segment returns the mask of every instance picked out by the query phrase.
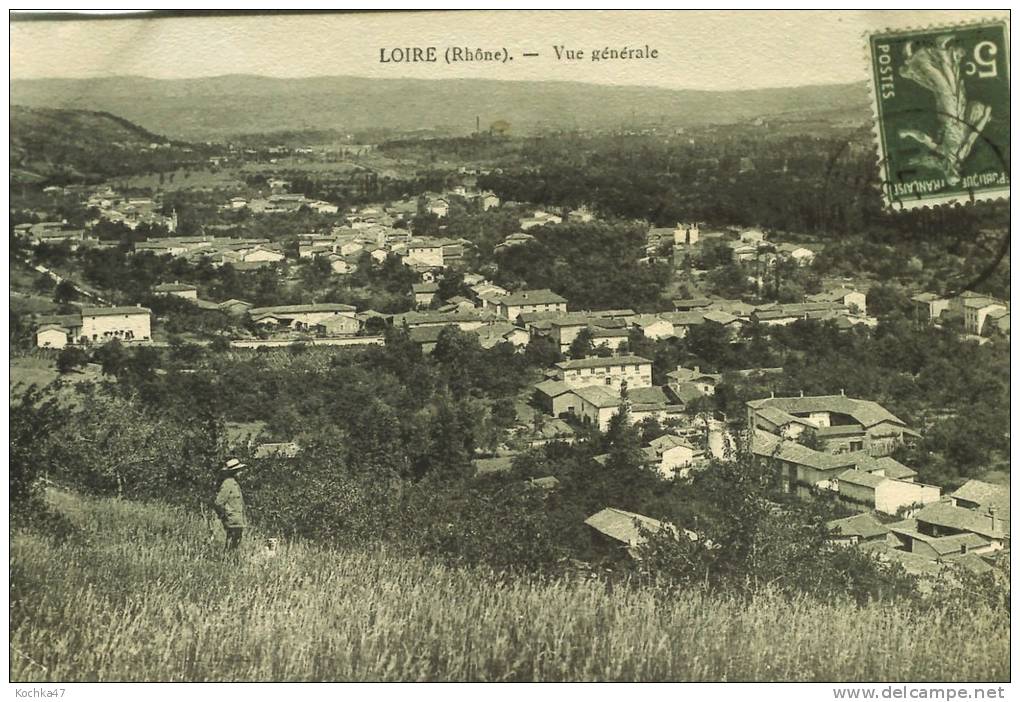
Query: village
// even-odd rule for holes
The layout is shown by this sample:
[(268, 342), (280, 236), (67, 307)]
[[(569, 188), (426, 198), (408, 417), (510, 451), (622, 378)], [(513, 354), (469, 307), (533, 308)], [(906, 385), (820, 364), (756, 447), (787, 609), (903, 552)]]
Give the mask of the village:
[[(153, 197), (128, 197), (108, 187), (80, 193), (92, 219), (79, 229), (54, 220), (14, 225), (12, 233), (31, 261), (32, 249), (63, 246), (68, 254), (124, 245), (95, 235), (100, 221), (165, 233), (133, 241), (127, 255), (163, 260), (164, 278), (148, 290), (149, 300), (173, 298), (225, 320), (214, 339), (195, 337), (194, 344), (236, 349), (384, 345), (387, 330), (398, 329), (427, 356), (452, 329), (475, 336), (482, 350), (503, 346), (518, 355), (540, 345), (552, 360), (524, 394), (515, 419), (494, 451), (471, 459), (479, 476), (509, 470), (520, 448), (583, 441), (589, 428), (605, 433), (619, 413), (635, 425), (649, 422), (662, 429), (641, 448), (644, 468), (664, 481), (681, 481), (744, 450), (772, 465), (780, 491), (808, 500), (829, 499), (854, 515), (829, 521), (830, 544), (864, 550), (923, 578), (957, 566), (988, 573), (1009, 548), (1009, 487), (971, 479), (955, 490), (917, 481), (917, 471), (892, 457), (899, 447), (916, 443), (922, 435), (875, 401), (838, 394), (751, 397), (744, 404), (745, 416), (727, 415), (712, 406), (722, 371), (683, 364), (653, 374), (654, 359), (641, 356), (641, 348), (707, 333), (729, 345), (807, 320), (829, 324), (842, 335), (876, 328), (879, 319), (869, 313), (868, 289), (857, 281), (834, 279), (800, 298), (756, 302), (701, 293), (707, 271), (692, 271), (691, 262), (720, 251), (754, 291), (779, 271), (808, 272), (822, 247), (753, 228), (715, 228), (693, 221), (662, 228), (648, 225), (640, 265), (663, 265), (684, 282), (679, 295), (660, 307), (584, 309), (549, 288), (503, 287), (492, 280), (492, 257), (527, 248), (544, 233), (572, 223), (598, 224), (600, 218), (587, 206), (574, 209), (503, 202), (494, 192), (478, 189), (473, 175), (449, 191), (347, 208), (292, 193), (285, 178), (268, 178), (265, 193), (225, 198), (218, 209), (229, 216), (239, 211), (254, 219), (300, 211), (320, 217), (321, 226), (283, 241), (264, 236), (238, 236), (219, 224), (199, 233), (177, 234), (178, 214)], [(330, 301), (264, 305), (240, 298), (208, 299), (201, 285), (182, 281), (170, 273), (178, 263), (219, 272), (261, 274), (301, 283), (300, 272), (314, 267), (330, 280), (349, 280), (363, 267), (396, 266), (409, 284), (395, 312)], [(33, 315), (33, 345), (44, 350), (92, 349), (114, 340), (126, 346), (166, 346), (166, 312), (161, 316), (134, 300), (111, 306), (92, 287), (70, 281), (78, 293), (74, 310)], [(980, 344), (1009, 342), (1009, 302), (967, 291), (949, 298), (919, 290), (909, 300), (913, 323), (948, 327)], [(584, 521), (609, 550), (635, 554), (649, 533), (676, 526), (610, 504)], [(518, 226), (493, 245), (490, 257), (479, 257), (475, 240), (446, 233), (452, 205), (461, 212), (512, 212)], [(299, 443), (281, 437), (252, 446), (256, 457), (300, 455)], [(549, 494), (559, 487), (556, 475), (533, 477), (530, 482)], [(749, 366), (739, 374), (762, 379), (783, 369)], [(592, 470), (607, 470), (610, 455), (594, 455)], [(60, 280), (57, 272), (36, 264), (35, 269)], [(416, 232), (422, 220), (430, 222), (429, 233)], [(698, 533), (683, 527), (686, 538), (699, 539)]]

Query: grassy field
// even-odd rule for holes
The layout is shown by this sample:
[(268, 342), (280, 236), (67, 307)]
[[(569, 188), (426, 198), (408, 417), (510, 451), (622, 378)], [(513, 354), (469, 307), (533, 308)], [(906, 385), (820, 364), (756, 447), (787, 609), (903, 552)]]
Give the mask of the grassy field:
[(1009, 621), (978, 610), (961, 623), (934, 611), (922, 615), (879, 605), (858, 609), (842, 603), (790, 602), (766, 595), (749, 603), (690, 592), (669, 599), (645, 589), (615, 588), (580, 580), (501, 579), (484, 571), (451, 568), (379, 552), (338, 553), (292, 543), (271, 558), (250, 542), (238, 564), (224, 559), (203, 519), (179, 509), (82, 497), (52, 490), (47, 498), (79, 528), (63, 539), (32, 532), (14, 532), (11, 554), (11, 681), (254, 680), (1008, 680)]

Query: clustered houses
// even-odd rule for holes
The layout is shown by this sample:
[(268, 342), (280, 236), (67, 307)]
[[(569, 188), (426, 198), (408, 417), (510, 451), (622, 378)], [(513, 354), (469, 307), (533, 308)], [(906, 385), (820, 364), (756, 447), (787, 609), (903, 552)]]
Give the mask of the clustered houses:
[(516, 322), (522, 314), (544, 312), (567, 312), (567, 300), (546, 288), (537, 290), (523, 290), (518, 292), (505, 294), (494, 299), (494, 305), (498, 315), (512, 322)]
[[(852, 509), (881, 512), (892, 515), (940, 500), (941, 491), (938, 487), (915, 482), (916, 472), (888, 456), (896, 446), (917, 437), (903, 422), (876, 403), (837, 395), (786, 398), (769, 398), (748, 402), (748, 427), (753, 453), (774, 462), (782, 489), (806, 497), (819, 493), (832, 494)], [(816, 449), (802, 444), (807, 431), (814, 432)]]
[(829, 522), (832, 543), (861, 548), (874, 553), (882, 560), (898, 563), (911, 573), (921, 575), (936, 574), (948, 566), (957, 565), (978, 573), (989, 572), (992, 568), (989, 561), (998, 552), (1010, 549), (1010, 488), (971, 479), (958, 490), (916, 509), (910, 517), (894, 522), (883, 521), (868, 513)]
[(188, 284), (182, 284), (178, 282), (166, 283), (157, 285), (152, 288), (155, 295), (172, 296), (188, 300), (198, 300), (198, 290), (197, 286)]
[(280, 245), (271, 242), (267, 239), (251, 238), (238, 238), (198, 235), (182, 237), (158, 237), (135, 243), (134, 253), (149, 252), (157, 256), (169, 255), (194, 262), (204, 259), (210, 261), (214, 268), (229, 264), (240, 270), (263, 267), (284, 261), (285, 255)]
[(38, 317), (37, 322), (36, 341), (37, 347), (60, 349), (70, 345), (86, 345), (100, 344), (116, 339), (125, 342), (151, 341), (150, 319), (152, 314), (148, 308), (139, 307), (84, 307), (76, 314)]
[(328, 303), (293, 305), (253, 308), (248, 311), (251, 321), (257, 326), (280, 329), (285, 328), (296, 331), (316, 331), (329, 336), (352, 335), (359, 331), (360, 323), (356, 316), (356, 308), (351, 305)]
[(932, 293), (923, 293), (913, 296), (911, 300), (915, 317), (919, 321), (936, 324), (947, 324), (955, 321), (963, 327), (965, 333), (977, 336), (986, 337), (1002, 336), (1008, 338), (1010, 333), (1010, 303), (993, 297), (970, 291), (965, 291), (951, 298), (941, 297)]
[(176, 231), (179, 222), (175, 211), (166, 216), (162, 212), (162, 205), (158, 198), (140, 197), (127, 197), (120, 195), (110, 187), (90, 195), (85, 203), (88, 208), (99, 211), (98, 219), (121, 223), (133, 230), (142, 224), (162, 226), (170, 232)]
[(871, 455), (880, 456), (889, 455), (900, 443), (920, 436), (897, 417), (875, 402), (850, 398), (842, 394), (825, 396), (773, 397), (747, 402), (747, 422), (749, 431), (761, 430), (782, 438), (796, 439), (806, 430), (813, 432), (827, 452), (866, 451)]

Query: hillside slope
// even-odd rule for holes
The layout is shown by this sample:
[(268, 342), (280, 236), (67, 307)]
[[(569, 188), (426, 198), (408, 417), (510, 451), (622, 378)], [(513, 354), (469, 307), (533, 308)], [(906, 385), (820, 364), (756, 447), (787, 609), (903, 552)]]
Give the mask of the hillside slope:
[(311, 129), (357, 130), (379, 128), (405, 130), (441, 128), (464, 133), (474, 130), (477, 115), (484, 127), (500, 119), (509, 122), (513, 133), (527, 133), (537, 128), (616, 127), (655, 124), (674, 126), (731, 122), (779, 114), (789, 118), (864, 121), (868, 116), (867, 93), (862, 85), (811, 86), (747, 91), (712, 92), (578, 83), (469, 80), (370, 79), (344, 76), (286, 79), (238, 75), (196, 79), (160, 80), (137, 77), (77, 79), (12, 80), (11, 103), (39, 107), (59, 107), (110, 111), (160, 133), (193, 140), (218, 139), (231, 134)]
[[(167, 139), (113, 114), (100, 111), (35, 108), (13, 105), (10, 111), (10, 154), (11, 182), (69, 182), (94, 180), (107, 176), (156, 170), (163, 164), (186, 158), (185, 145), (170, 144)], [(153, 148), (153, 144), (166, 145), (160, 148)]]
[(457, 569), (380, 552), (337, 553), (292, 543), (270, 559), (250, 544), (239, 563), (223, 559), (220, 530), (179, 509), (49, 491), (48, 499), (76, 528), (60, 539), (30, 531), (15, 531), (11, 551), (11, 680), (165, 680), (836, 680), (1003, 680), (1009, 677), (1009, 621), (977, 606), (966, 614), (966, 627), (942, 611), (901, 609), (882, 604), (859, 608), (840, 602), (787, 601), (765, 595), (749, 602), (688, 591), (680, 594), (621, 587), (613, 589), (594, 581), (501, 578), (481, 570)]

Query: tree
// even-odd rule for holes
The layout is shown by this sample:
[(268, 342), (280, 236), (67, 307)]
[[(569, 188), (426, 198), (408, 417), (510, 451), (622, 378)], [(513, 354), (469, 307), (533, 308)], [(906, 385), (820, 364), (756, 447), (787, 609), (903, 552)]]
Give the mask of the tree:
[(128, 359), (128, 353), (119, 340), (114, 339), (98, 347), (93, 353), (93, 358), (96, 362), (100, 363), (103, 374), (113, 376), (119, 376), (123, 370)]
[(33, 386), (20, 396), (11, 398), (9, 420), (9, 495), (10, 515), (13, 522), (22, 523), (35, 517), (44, 506), (39, 478), (54, 474), (57, 468), (66, 459), (64, 448), (67, 444), (57, 439), (59, 429), (67, 424), (68, 410), (62, 407), (55, 397), (44, 398), (39, 389)]
[(569, 355), (574, 359), (584, 359), (594, 354), (595, 350), (594, 337), (593, 332), (590, 327), (585, 327), (579, 331), (571, 343), (568, 350)]
[(62, 349), (58, 355), (56, 363), (58, 371), (62, 374), (68, 373), (77, 368), (83, 367), (88, 362), (88, 355), (81, 349), (74, 346), (67, 346)]
[(79, 295), (77, 290), (71, 282), (66, 280), (61, 280), (56, 286), (54, 290), (54, 301), (60, 304), (65, 304), (78, 299)]

